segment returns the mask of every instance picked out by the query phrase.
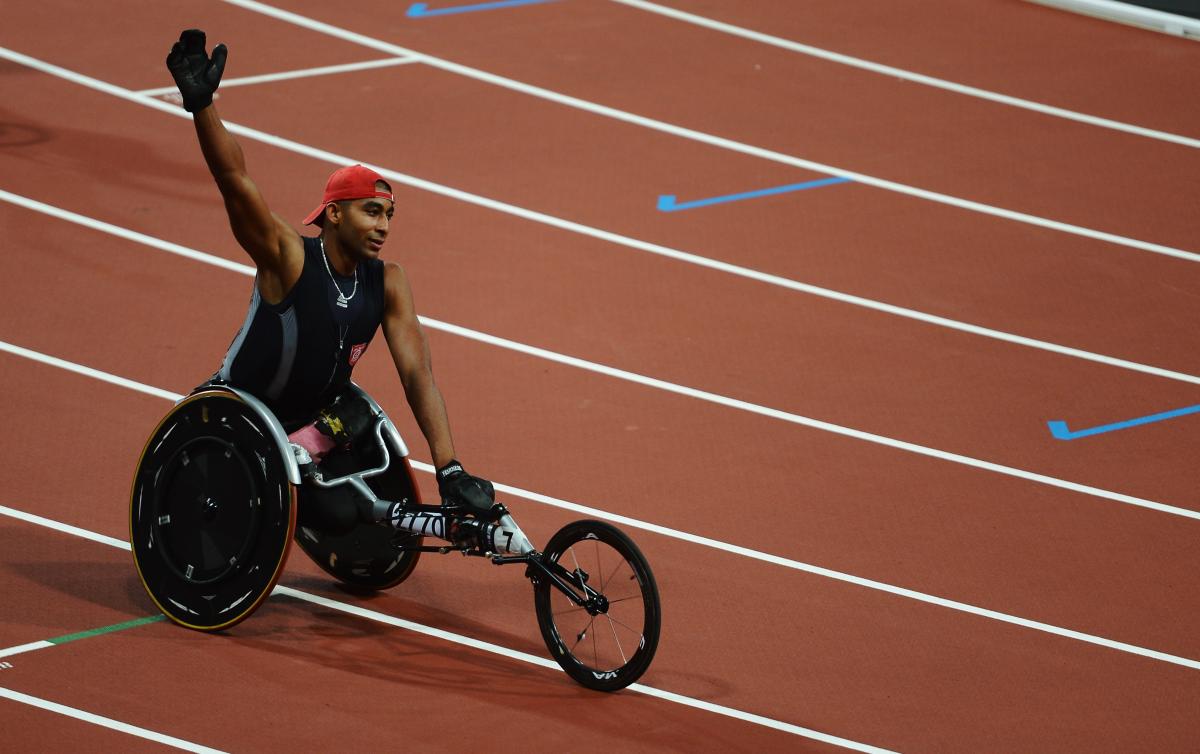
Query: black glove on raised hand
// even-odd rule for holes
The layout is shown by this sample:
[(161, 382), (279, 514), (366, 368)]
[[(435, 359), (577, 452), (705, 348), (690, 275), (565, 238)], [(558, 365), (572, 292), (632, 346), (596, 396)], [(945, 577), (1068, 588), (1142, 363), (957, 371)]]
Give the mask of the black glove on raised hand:
[(438, 485), (443, 505), (462, 505), (479, 518), (490, 519), (495, 498), (493, 485), (487, 480), (469, 475), (457, 460), (452, 460), (437, 470)]
[(214, 93), (219, 85), (227, 57), (227, 48), (222, 43), (213, 48), (211, 59), (205, 50), (206, 38), (204, 31), (194, 29), (182, 31), (179, 41), (174, 44), (166, 59), (166, 63), (182, 96), (184, 108), (190, 112), (198, 112), (211, 104)]

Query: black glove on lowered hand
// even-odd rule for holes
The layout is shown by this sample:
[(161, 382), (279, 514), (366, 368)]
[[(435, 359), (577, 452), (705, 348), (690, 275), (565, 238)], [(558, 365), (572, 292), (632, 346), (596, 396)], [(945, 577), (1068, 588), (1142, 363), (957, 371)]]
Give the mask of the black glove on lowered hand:
[(211, 59), (205, 50), (206, 38), (204, 31), (194, 29), (182, 31), (179, 41), (174, 44), (166, 59), (166, 63), (182, 96), (184, 108), (190, 112), (198, 112), (211, 104), (214, 92), (218, 88), (227, 58), (227, 48), (222, 43), (213, 48)]
[(488, 480), (469, 475), (457, 460), (452, 460), (437, 470), (438, 485), (443, 505), (463, 505), (471, 513), (482, 519), (490, 520), (492, 507), (495, 501), (494, 488)]

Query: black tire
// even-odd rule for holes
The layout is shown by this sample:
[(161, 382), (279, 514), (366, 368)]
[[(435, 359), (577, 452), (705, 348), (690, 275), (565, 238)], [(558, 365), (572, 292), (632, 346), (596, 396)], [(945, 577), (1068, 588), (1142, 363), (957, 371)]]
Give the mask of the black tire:
[(144, 448), (135, 474), (130, 503), (130, 541), (139, 577), (155, 605), (176, 624), (203, 631), (218, 631), (232, 626), (249, 616), (269, 596), (285, 565), (296, 521), (295, 492), (278, 449), (255, 410), (231, 391), (212, 389), (198, 392), (179, 402), (158, 425)]
[(594, 520), (582, 520), (567, 525), (551, 537), (542, 554), (545, 563), (560, 563), (571, 575), (583, 570), (587, 586), (603, 595), (607, 603), (596, 615), (577, 605), (562, 593), (535, 566), (531, 569), (536, 613), (543, 638), (552, 656), (571, 678), (587, 688), (609, 692), (624, 688), (641, 677), (651, 663), (658, 645), (661, 623), (660, 603), (656, 583), (646, 559), (628, 536), (612, 525)]

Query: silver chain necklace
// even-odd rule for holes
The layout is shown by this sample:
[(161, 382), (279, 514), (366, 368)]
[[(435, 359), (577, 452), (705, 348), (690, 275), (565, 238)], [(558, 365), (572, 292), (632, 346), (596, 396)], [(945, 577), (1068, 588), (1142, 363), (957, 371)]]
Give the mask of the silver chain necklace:
[(357, 277), (357, 264), (354, 273), (354, 285), (351, 293), (347, 296), (343, 294), (336, 280), (332, 274), (328, 259), (324, 249), (323, 238), (319, 238), (320, 247), (327, 272), (338, 294), (336, 303), (339, 307), (348, 308), (348, 301), (353, 298), (357, 291), (358, 278)]

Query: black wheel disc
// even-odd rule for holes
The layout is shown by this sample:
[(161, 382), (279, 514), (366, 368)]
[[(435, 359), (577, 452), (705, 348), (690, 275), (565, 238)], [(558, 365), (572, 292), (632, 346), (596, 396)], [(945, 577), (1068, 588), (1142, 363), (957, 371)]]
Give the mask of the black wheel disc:
[(251, 614), (269, 594), (283, 568), (295, 523), (294, 492), (278, 448), (258, 414), (232, 391), (208, 390), (187, 397), (166, 416), (152, 435), (143, 452), (134, 481), (130, 507), (131, 539), (135, 561), (145, 588), (159, 608), (175, 622), (208, 632), (231, 626)]
[(156, 483), (152, 522), (154, 538), (160, 545), (159, 555), (178, 578), (196, 584), (218, 583), (234, 574), (256, 544), (260, 521), (257, 484), (244, 459), (233, 445), (216, 437), (206, 436), (187, 441), (165, 464)]
[(560, 564), (572, 577), (575, 592), (588, 598), (587, 605), (577, 605), (534, 569), (534, 592), (536, 613), (543, 637), (551, 654), (570, 677), (586, 687), (603, 691), (619, 690), (636, 681), (650, 665), (658, 645), (661, 617), (657, 586), (646, 559), (630, 538), (615, 527), (603, 522), (586, 520), (570, 523), (551, 538), (543, 553), (544, 562)]

